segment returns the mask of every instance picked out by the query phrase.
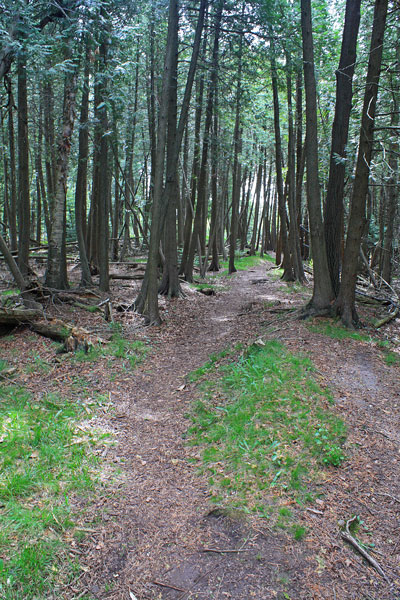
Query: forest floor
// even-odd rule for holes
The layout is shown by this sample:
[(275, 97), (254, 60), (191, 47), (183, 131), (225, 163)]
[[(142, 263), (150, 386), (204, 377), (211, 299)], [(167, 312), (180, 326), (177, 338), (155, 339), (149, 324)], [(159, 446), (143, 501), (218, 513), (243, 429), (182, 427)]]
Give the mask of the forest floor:
[[(38, 598), (133, 600), (232, 600), (266, 599), (393, 600), (400, 599), (400, 363), (395, 359), (400, 337), (400, 323), (395, 321), (379, 333), (366, 329), (358, 339), (331, 337), (324, 320), (299, 321), (290, 310), (304, 306), (312, 287), (283, 284), (271, 262), (263, 261), (230, 277), (213, 278), (216, 295), (206, 296), (185, 286), (186, 298), (162, 302), (163, 325), (146, 329), (138, 316), (130, 312), (116, 314), (123, 336), (146, 343), (148, 354), (133, 371), (120, 359), (101, 356), (95, 361), (78, 361), (64, 355), (56, 357), (53, 343), (26, 330), (14, 332), (11, 338), (0, 338), (1, 359), (18, 368), (17, 381), (37, 397), (44, 393), (64, 391), (73, 400), (85, 396), (89, 423), (82, 419), (78, 428), (84, 433), (90, 427), (108, 434), (113, 442), (97, 450), (101, 459), (95, 468), (100, 481), (93, 491), (70, 494), (72, 512), (82, 510), (82, 522), (63, 532), (67, 556), (77, 558), (79, 565), (76, 577), (54, 585), (54, 592), (29, 597)], [(203, 391), (188, 375), (225, 350), (241, 343), (241, 351), (260, 338), (279, 340), (291, 353), (307, 355), (316, 369), (308, 375), (330, 390), (331, 399), (323, 408), (341, 417), (348, 428), (343, 450), (347, 458), (338, 466), (322, 465), (310, 485), (313, 495), (309, 502), (300, 502), (283, 488), (270, 489), (264, 499), (282, 515), (281, 521), (249, 511), (227, 509), (221, 499), (215, 504), (207, 473), (198, 469), (199, 449), (188, 444), (185, 435), (191, 424), (190, 413)], [(63, 305), (48, 310), (105, 338), (110, 330), (101, 315)], [(358, 516), (356, 538), (383, 569), (383, 576), (344, 540), (341, 533), (347, 521)], [(132, 301), (138, 282), (114, 282), (111, 297), (115, 303)], [(211, 378), (219, 378), (219, 368), (233, 358), (215, 358)], [(103, 397), (99, 410), (88, 401), (97, 395)], [(293, 522), (305, 533), (295, 540)], [(389, 361), (384, 341), (390, 341), (393, 352)], [(6, 598), (24, 598), (10, 593)]]

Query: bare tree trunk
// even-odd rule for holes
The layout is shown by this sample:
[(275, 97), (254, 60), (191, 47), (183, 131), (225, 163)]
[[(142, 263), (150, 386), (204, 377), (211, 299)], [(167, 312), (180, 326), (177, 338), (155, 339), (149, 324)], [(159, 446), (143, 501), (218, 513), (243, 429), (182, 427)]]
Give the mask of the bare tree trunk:
[(9, 145), (10, 167), (10, 183), (9, 208), (10, 247), (12, 251), (16, 252), (18, 247), (17, 232), (17, 191), (16, 174), (15, 145), (14, 122), (13, 112), (14, 108), (14, 99), (11, 84), (11, 79), (6, 78), (5, 82), (6, 82), (8, 97), (8, 123)]
[(162, 219), (162, 202), (165, 155), (165, 148), (167, 131), (169, 89), (175, 61), (174, 50), (178, 33), (178, 4), (176, 0), (169, 0), (168, 34), (159, 112), (156, 154), (156, 160), (154, 172), (154, 185), (149, 253), (144, 280), (139, 294), (134, 303), (136, 310), (145, 316), (148, 324), (155, 325), (161, 322), (158, 305), (158, 271), (161, 225)]
[(365, 92), (362, 113), (359, 144), (348, 229), (343, 264), (341, 283), (339, 293), (335, 305), (335, 311), (339, 314), (344, 325), (350, 327), (358, 324), (358, 317), (355, 307), (355, 292), (358, 262), (362, 235), (366, 222), (366, 216), (365, 212), (374, 134), (374, 124), (382, 59), (383, 45), (388, 5), (388, 0), (375, 0), (374, 17)]
[[(241, 171), (241, 167), (239, 159), (241, 152), (241, 112), (242, 90), (243, 45), (243, 25), (239, 33), (238, 63), (237, 84), (235, 106), (235, 125), (233, 139), (234, 152), (232, 176), (232, 198), (231, 221), (229, 241), (229, 274), (236, 272), (235, 261), (235, 256), (238, 228), (238, 219), (240, 191)], [(245, 4), (243, 3), (241, 12), (244, 13)]]
[(335, 116), (332, 129), (332, 139), (330, 161), (330, 166), (325, 213), (325, 230), (328, 265), (333, 288), (335, 295), (339, 292), (339, 280), (343, 210), (343, 199), (345, 175), (346, 143), (347, 144), (350, 115), (352, 104), (352, 82), (356, 59), (356, 49), (360, 17), (360, 8), (361, 0), (347, 0), (341, 52), (339, 67), (336, 73), (337, 84), (336, 91)]
[[(386, 214), (386, 226), (384, 236), (382, 267), (382, 277), (386, 282), (391, 283), (392, 269), (392, 250), (395, 220), (396, 214), (399, 188), (398, 167), (398, 160), (400, 145), (397, 137), (392, 136), (389, 145), (389, 157), (388, 161), (389, 173), (389, 177), (387, 183), (387, 190), (386, 195), (387, 199)], [(396, 87), (392, 79), (392, 106), (391, 125), (393, 131), (398, 130), (399, 124), (399, 112), (398, 91), (399, 93), (398, 80)], [(398, 38), (396, 52), (396, 57), (397, 69), (400, 65), (400, 47)]]
[(84, 286), (92, 284), (89, 263), (87, 253), (86, 233), (87, 207), (87, 171), (89, 152), (89, 134), (88, 127), (89, 105), (89, 47), (87, 44), (86, 56), (83, 79), (83, 87), (81, 104), (79, 138), (78, 165), (76, 180), (75, 199), (75, 223), (78, 245), (81, 269), (81, 284)]
[(95, 113), (98, 119), (101, 133), (99, 164), (99, 207), (98, 233), (100, 240), (98, 251), (99, 265), (99, 287), (101, 291), (105, 292), (109, 290), (109, 194), (110, 190), (109, 185), (108, 160), (108, 136), (106, 135), (108, 128), (108, 120), (106, 104), (106, 88), (107, 86), (105, 77), (108, 41), (105, 33), (102, 41), (100, 45), (100, 55), (102, 76), (98, 81), (100, 105), (96, 107)]
[(260, 200), (262, 180), (263, 168), (263, 162), (261, 159), (258, 167), (256, 184), (255, 195), (256, 198), (255, 209), (253, 228), (251, 241), (250, 246), (250, 255), (255, 255), (255, 252), (258, 228), (258, 222), (260, 206)]
[(283, 254), (282, 264), (283, 272), (282, 279), (285, 281), (294, 281), (293, 269), (288, 240), (287, 221), (287, 216), (284, 191), (282, 169), (282, 154), (280, 124), (280, 114), (275, 54), (273, 44), (271, 41), (271, 76), (273, 96), (274, 116), (275, 148), (276, 180), (278, 203), (278, 208), (280, 219), (280, 249)]
[(286, 53), (287, 67), (287, 88), (288, 110), (288, 166), (287, 181), (288, 197), (289, 219), (289, 244), (292, 261), (293, 271), (295, 279), (303, 284), (306, 280), (304, 272), (300, 248), (300, 242), (296, 204), (296, 189), (295, 138), (293, 118), (292, 91), (292, 75), (291, 71), (292, 67), (290, 55)]
[(308, 311), (319, 313), (329, 310), (334, 296), (328, 269), (321, 208), (320, 188), (318, 170), (318, 142), (317, 119), (316, 85), (314, 69), (314, 56), (311, 11), (311, 0), (301, 0), (301, 19), (303, 46), (303, 59), (304, 79), (306, 98), (306, 151), (308, 208), (313, 256), (314, 280), (313, 296), (307, 307)]
[(56, 174), (56, 183), (54, 203), (52, 214), (51, 233), (49, 244), (47, 267), (45, 279), (47, 286), (65, 290), (68, 286), (65, 247), (66, 195), (67, 191), (69, 158), (71, 147), (71, 140), (74, 127), (75, 117), (76, 84), (77, 72), (75, 67), (72, 72), (65, 74), (64, 91), (63, 122), (62, 129), (58, 143), (58, 156)]
[(18, 74), (18, 227), (19, 231), (18, 250), (18, 266), (24, 278), (28, 274), (29, 270), (30, 214), (29, 163), (28, 111), (27, 98), (27, 85), (26, 58), (23, 53), (18, 56), (17, 76)]

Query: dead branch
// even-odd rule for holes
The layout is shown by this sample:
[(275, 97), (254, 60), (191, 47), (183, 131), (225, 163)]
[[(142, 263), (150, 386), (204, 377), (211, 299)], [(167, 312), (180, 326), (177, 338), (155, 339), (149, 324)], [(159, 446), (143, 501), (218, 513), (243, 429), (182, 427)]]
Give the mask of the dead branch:
[(352, 545), (377, 571), (390, 585), (390, 580), (379, 564), (356, 540), (352, 535), (349, 528), (352, 523), (358, 518), (355, 516), (346, 522), (346, 530), (341, 532), (341, 537), (346, 541)]
[(228, 553), (233, 553), (248, 552), (248, 550), (246, 549), (221, 549), (207, 548), (203, 548), (199, 551), (203, 552), (207, 552), (223, 554)]
[(110, 273), (109, 277), (110, 279), (119, 280), (142, 280), (144, 277), (144, 273), (140, 273), (132, 275), (130, 275)]
[(158, 586), (170, 589), (184, 593), (186, 593), (186, 590), (177, 587), (170, 584), (165, 583), (154, 580), (155, 581), (152, 581), (153, 584)]

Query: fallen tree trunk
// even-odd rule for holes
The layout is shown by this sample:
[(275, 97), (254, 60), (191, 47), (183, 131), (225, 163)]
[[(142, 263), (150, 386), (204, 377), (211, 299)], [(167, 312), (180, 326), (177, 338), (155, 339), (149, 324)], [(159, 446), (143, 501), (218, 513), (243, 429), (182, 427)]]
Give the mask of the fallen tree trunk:
[(95, 341), (99, 342), (99, 339), (92, 339), (89, 332), (81, 328), (73, 326), (57, 319), (53, 319), (47, 320), (43, 318), (43, 313), (37, 310), (18, 308), (10, 309), (0, 308), (0, 324), (20, 326), (26, 326), (38, 334), (64, 344), (63, 350), (66, 352), (73, 352), (77, 350), (84, 350), (86, 353), (90, 347), (94, 345)]
[(132, 275), (116, 274), (110, 273), (109, 277), (110, 279), (121, 280), (142, 280), (144, 277), (144, 272), (141, 272), (143, 273)]

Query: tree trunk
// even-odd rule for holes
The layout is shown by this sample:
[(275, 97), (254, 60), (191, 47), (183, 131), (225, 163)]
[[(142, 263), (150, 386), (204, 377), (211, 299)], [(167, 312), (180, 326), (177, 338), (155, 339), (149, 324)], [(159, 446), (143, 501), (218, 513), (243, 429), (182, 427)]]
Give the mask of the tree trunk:
[(273, 95), (274, 117), (275, 147), (276, 181), (278, 201), (278, 208), (280, 219), (280, 249), (283, 253), (282, 266), (283, 272), (282, 279), (285, 281), (294, 281), (293, 269), (288, 240), (287, 223), (287, 216), (283, 183), (282, 166), (282, 152), (280, 126), (280, 114), (276, 65), (275, 54), (273, 43), (271, 41), (271, 78)]
[(291, 71), (292, 67), (290, 55), (286, 53), (287, 69), (287, 88), (288, 110), (288, 168), (287, 177), (289, 220), (289, 242), (294, 278), (301, 283), (306, 282), (301, 255), (300, 242), (296, 204), (296, 168), (295, 159), (296, 155), (295, 140), (293, 117), (292, 92), (292, 75)]
[(27, 87), (26, 58), (22, 51), (18, 58), (17, 72), (18, 78), (18, 227), (19, 231), (18, 250), (18, 266), (24, 278), (29, 271), (30, 215), (29, 153), (28, 120)]
[(332, 136), (329, 177), (325, 211), (325, 231), (328, 265), (333, 289), (336, 296), (339, 290), (339, 281), (343, 211), (343, 199), (346, 163), (346, 149), (352, 100), (352, 83), (356, 59), (356, 49), (360, 17), (360, 8), (361, 0), (347, 0), (341, 52), (339, 67), (336, 73), (336, 92), (335, 115), (332, 130)]
[(301, 0), (301, 18), (303, 49), (303, 59), (304, 79), (306, 98), (306, 154), (307, 176), (307, 196), (313, 258), (314, 278), (313, 296), (307, 307), (308, 311), (319, 313), (329, 310), (334, 296), (328, 269), (321, 208), (320, 190), (318, 170), (318, 142), (317, 119), (316, 85), (314, 69), (314, 56), (311, 11), (311, 0)]
[(47, 265), (45, 280), (47, 286), (60, 289), (67, 289), (68, 285), (67, 276), (65, 245), (66, 194), (67, 192), (69, 157), (71, 149), (71, 141), (75, 120), (76, 80), (77, 76), (76, 67), (72, 72), (65, 74), (64, 91), (63, 122), (62, 129), (58, 143), (58, 154), (55, 185), (56, 184), (49, 245)]
[(162, 202), (166, 136), (167, 132), (168, 110), (169, 90), (174, 69), (176, 38), (178, 34), (178, 4), (176, 0), (169, 0), (168, 33), (159, 111), (157, 144), (156, 151), (156, 160), (154, 172), (154, 184), (149, 253), (144, 280), (139, 294), (134, 303), (136, 310), (144, 315), (148, 324), (153, 325), (161, 323), (158, 305), (158, 270), (161, 226), (162, 218)]
[(13, 118), (14, 100), (11, 84), (11, 79), (6, 78), (7, 91), (8, 95), (8, 123), (9, 145), (10, 180), (9, 209), (9, 213), (10, 243), (11, 251), (16, 252), (18, 247), (17, 232), (17, 223), (16, 219), (17, 215), (17, 189), (16, 176), (17, 172), (16, 168), (15, 151), (14, 116)]
[(100, 241), (98, 250), (99, 266), (99, 289), (104, 292), (109, 291), (109, 192), (108, 151), (108, 121), (106, 103), (107, 96), (106, 91), (107, 87), (105, 75), (106, 67), (108, 41), (106, 32), (100, 45), (101, 77), (98, 82), (100, 104), (96, 106), (95, 114), (99, 122), (99, 126), (101, 133), (100, 151), (99, 160), (99, 178), (98, 233)]
[[(392, 136), (389, 145), (389, 157), (388, 161), (389, 173), (386, 195), (387, 200), (385, 224), (386, 224), (384, 236), (382, 267), (382, 277), (387, 283), (391, 284), (392, 268), (392, 248), (399, 187), (398, 168), (398, 159), (400, 147), (398, 137)], [(392, 106), (391, 125), (393, 131), (398, 130), (399, 122), (398, 83), (396, 87), (392, 80)], [(397, 68), (400, 64), (400, 48), (399, 44), (400, 40), (397, 40), (396, 57)]]
[(260, 206), (260, 200), (262, 180), (263, 168), (263, 162), (261, 159), (258, 167), (256, 184), (255, 195), (256, 198), (255, 209), (253, 228), (251, 241), (250, 246), (250, 255), (255, 255), (256, 251), (256, 244), (258, 228), (258, 222)]
[[(192, 234), (185, 269), (185, 278), (188, 282), (193, 280), (193, 266), (195, 253), (198, 248), (198, 240), (201, 234), (202, 213), (206, 208), (207, 178), (208, 162), (208, 156), (210, 144), (210, 133), (212, 121), (214, 97), (218, 72), (219, 56), (219, 41), (224, 0), (219, 0), (216, 8), (215, 21), (215, 29), (211, 68), (210, 81), (208, 89), (205, 117), (204, 131), (201, 161), (197, 186), (197, 201)], [(199, 256), (200, 261), (202, 256)]]
[(362, 235), (366, 221), (365, 213), (374, 135), (374, 124), (382, 59), (383, 45), (388, 5), (388, 0), (375, 0), (374, 17), (365, 92), (362, 113), (359, 144), (346, 244), (344, 255), (341, 284), (338, 297), (335, 304), (335, 311), (339, 314), (344, 325), (350, 327), (357, 325), (359, 320), (355, 307), (355, 292), (358, 262)]
[(89, 152), (89, 132), (88, 127), (89, 105), (89, 47), (87, 44), (83, 81), (83, 87), (81, 103), (79, 139), (78, 164), (76, 180), (75, 199), (75, 223), (79, 253), (81, 269), (81, 286), (91, 285), (92, 283), (87, 252), (86, 234), (87, 206), (87, 171)]
[[(237, 84), (235, 106), (235, 123), (233, 139), (234, 152), (232, 176), (232, 198), (231, 221), (229, 241), (229, 274), (236, 272), (235, 261), (235, 257), (238, 228), (238, 217), (241, 182), (241, 166), (239, 161), (239, 157), (241, 153), (241, 112), (242, 90), (243, 43), (243, 27), (242, 25), (239, 35), (238, 61)], [(244, 13), (245, 4), (243, 3), (241, 12)]]

